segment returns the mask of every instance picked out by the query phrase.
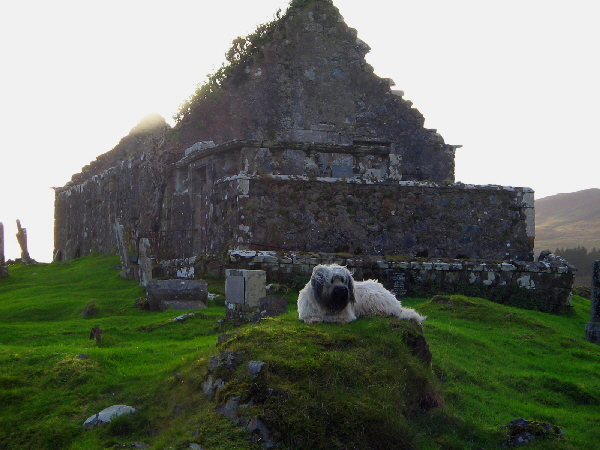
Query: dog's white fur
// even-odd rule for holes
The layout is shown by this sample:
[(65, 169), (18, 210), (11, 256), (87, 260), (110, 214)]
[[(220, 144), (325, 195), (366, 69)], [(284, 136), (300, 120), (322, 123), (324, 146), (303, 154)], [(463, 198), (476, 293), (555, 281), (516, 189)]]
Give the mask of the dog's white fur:
[[(307, 323), (327, 322), (332, 323), (347, 323), (366, 316), (394, 316), (401, 319), (414, 320), (420, 324), (425, 318), (412, 309), (403, 307), (400, 301), (380, 283), (374, 280), (370, 280), (359, 282), (353, 280), (352, 275), (347, 268), (336, 264), (330, 265), (319, 265), (314, 268), (311, 279), (299, 293), (298, 302), (299, 319)], [(341, 304), (335, 311), (327, 307), (327, 300), (336, 286), (345, 286), (348, 290), (348, 300), (346, 305)]]

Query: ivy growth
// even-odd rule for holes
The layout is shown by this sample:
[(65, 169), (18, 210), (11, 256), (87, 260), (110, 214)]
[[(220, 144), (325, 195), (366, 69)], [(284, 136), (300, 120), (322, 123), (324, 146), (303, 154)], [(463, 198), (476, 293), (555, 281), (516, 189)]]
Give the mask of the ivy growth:
[(239, 36), (232, 41), (232, 45), (225, 55), (225, 61), (215, 73), (207, 75), (207, 80), (198, 85), (194, 93), (180, 105), (178, 111), (172, 118), (180, 123), (189, 117), (197, 104), (203, 100), (216, 97), (221, 93), (225, 80), (234, 79), (242, 74), (245, 68), (251, 60), (262, 57), (262, 47), (272, 39), (275, 31), (286, 19), (296, 14), (297, 10), (316, 0), (292, 0), (283, 16), (280, 9), (275, 13), (273, 21), (258, 26), (254, 32), (245, 37)]

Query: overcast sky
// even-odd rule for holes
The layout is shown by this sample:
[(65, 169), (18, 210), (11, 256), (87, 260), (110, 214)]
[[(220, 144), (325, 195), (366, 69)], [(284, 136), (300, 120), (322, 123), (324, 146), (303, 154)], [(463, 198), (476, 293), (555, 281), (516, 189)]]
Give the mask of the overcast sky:
[[(536, 198), (600, 186), (598, 127), (600, 121), (599, 2), (595, 0), (505, 0), (501, 2), (478, 0), (333, 0), (347, 22), (372, 49), (367, 58), (379, 76), (391, 78), (426, 118), (426, 127), (437, 129), (447, 143), (464, 145), (456, 154), (456, 180), (464, 183), (527, 186), (536, 190)], [(0, 221), (5, 224), (6, 258), (19, 258), (15, 221), (19, 218), (28, 231), (31, 257), (49, 263), (53, 248), (53, 186), (62, 186), (85, 165), (113, 147), (147, 114), (159, 113), (173, 125), (172, 115), (199, 83), (220, 66), (233, 38), (253, 32), (257, 25), (272, 20), (277, 9), (286, 10), (288, 0), (262, 0), (258, 1), (152, 0), (28, 0), (5, 2), (0, 7)]]

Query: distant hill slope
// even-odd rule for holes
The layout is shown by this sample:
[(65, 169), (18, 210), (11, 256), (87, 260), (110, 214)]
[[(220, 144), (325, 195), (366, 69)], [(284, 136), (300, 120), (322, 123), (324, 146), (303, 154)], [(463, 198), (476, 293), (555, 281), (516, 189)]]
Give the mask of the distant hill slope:
[(535, 251), (539, 252), (547, 249), (554, 251), (558, 248), (573, 248), (582, 246), (590, 250), (595, 247), (600, 249), (600, 189), (594, 188), (572, 193), (559, 194), (537, 200), (535, 204), (536, 235), (535, 246)]

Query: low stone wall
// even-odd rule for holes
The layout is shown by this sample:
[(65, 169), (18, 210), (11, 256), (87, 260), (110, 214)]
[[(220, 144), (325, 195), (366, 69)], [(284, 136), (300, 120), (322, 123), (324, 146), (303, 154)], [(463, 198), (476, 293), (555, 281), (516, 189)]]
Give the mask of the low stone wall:
[(187, 274), (193, 277), (202, 272), (222, 277), (225, 268), (263, 270), (267, 272), (268, 282), (289, 283), (302, 283), (307, 281), (316, 265), (334, 263), (347, 266), (358, 280), (373, 278), (392, 288), (388, 281), (393, 274), (403, 274), (403, 285), (407, 296), (427, 296), (443, 293), (452, 294), (456, 293), (482, 297), (504, 304), (538, 310), (556, 312), (570, 305), (575, 268), (564, 261), (533, 262), (511, 261), (433, 260), (399, 260), (392, 257), (384, 258), (376, 256), (355, 256), (339, 254), (231, 250), (225, 262), (209, 258), (197, 258), (161, 262), (161, 270), (167, 273)]

